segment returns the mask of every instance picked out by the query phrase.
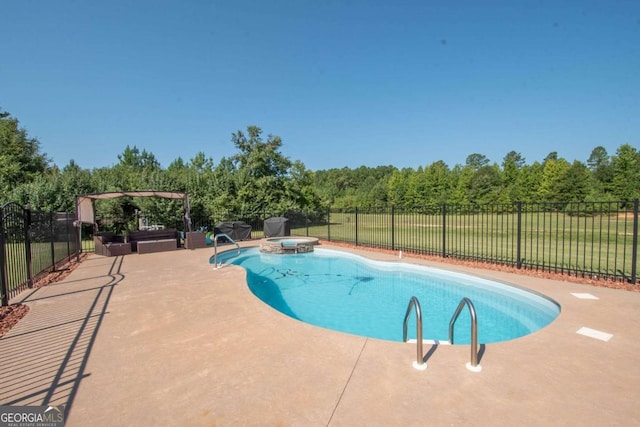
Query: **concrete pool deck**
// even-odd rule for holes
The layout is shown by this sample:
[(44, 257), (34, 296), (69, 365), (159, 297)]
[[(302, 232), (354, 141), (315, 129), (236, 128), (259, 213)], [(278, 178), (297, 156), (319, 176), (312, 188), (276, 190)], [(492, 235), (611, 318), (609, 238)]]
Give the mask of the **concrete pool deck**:
[[(424, 346), (425, 353), (430, 352), (426, 371), (414, 370), (415, 344), (389, 342), (345, 334), (304, 324), (278, 313), (253, 296), (246, 286), (244, 270), (232, 265), (216, 270), (208, 263), (212, 248), (112, 257), (90, 256), (62, 282), (22, 293), (11, 302), (26, 302), (31, 312), (0, 340), (1, 380), (0, 405), (68, 405), (67, 426), (151, 425), (156, 426), (231, 426), (244, 425), (269, 426), (526, 425), (640, 425), (640, 411), (636, 395), (640, 388), (640, 293), (405, 258), (401, 261), (460, 271), (536, 290), (556, 300), (563, 308), (556, 322), (533, 334), (513, 341), (486, 345), (479, 374), (466, 370), (470, 346)], [(389, 254), (348, 249), (373, 259), (398, 260)], [(613, 335), (607, 342), (597, 334), (577, 334), (581, 327)], [(598, 299), (579, 298), (572, 294), (588, 294)]]

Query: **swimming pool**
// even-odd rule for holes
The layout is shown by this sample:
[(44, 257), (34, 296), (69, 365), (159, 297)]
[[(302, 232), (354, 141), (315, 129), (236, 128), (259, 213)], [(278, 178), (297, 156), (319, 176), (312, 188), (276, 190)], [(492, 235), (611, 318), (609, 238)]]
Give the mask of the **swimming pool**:
[[(422, 308), (424, 340), (447, 341), (449, 322), (461, 299), (467, 296), (473, 303), (477, 312), (479, 344), (509, 340), (529, 334), (548, 325), (560, 314), (560, 308), (556, 303), (541, 295), (515, 287), (459, 273), (402, 263), (372, 261), (356, 255), (325, 249), (303, 254), (279, 255), (262, 253), (256, 248), (242, 249), (238, 257), (219, 255), (220, 260), (246, 268), (248, 286), (257, 297), (275, 309), (295, 319), (318, 326), (363, 336), (402, 342), (403, 322), (409, 299), (415, 295), (419, 300)], [(470, 340), (469, 313), (464, 309), (455, 325), (456, 344), (468, 344)], [(409, 338), (415, 338), (415, 315), (411, 315), (409, 325)]]

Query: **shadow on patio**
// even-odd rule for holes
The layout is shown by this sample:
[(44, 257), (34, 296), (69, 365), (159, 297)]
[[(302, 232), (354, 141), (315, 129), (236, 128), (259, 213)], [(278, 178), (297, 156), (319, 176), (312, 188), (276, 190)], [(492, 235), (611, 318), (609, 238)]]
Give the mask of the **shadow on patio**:
[[(85, 370), (93, 345), (110, 301), (114, 287), (125, 278), (120, 272), (123, 256), (111, 259), (98, 258), (84, 261), (81, 268), (90, 269), (108, 269), (105, 275), (93, 274), (83, 279), (59, 282), (48, 286), (24, 291), (11, 302), (28, 303), (31, 312), (0, 340), (0, 359), (2, 363), (0, 405), (32, 406), (43, 405), (65, 405), (68, 416), (81, 381), (89, 375)], [(86, 298), (87, 293), (93, 293), (93, 298)]]

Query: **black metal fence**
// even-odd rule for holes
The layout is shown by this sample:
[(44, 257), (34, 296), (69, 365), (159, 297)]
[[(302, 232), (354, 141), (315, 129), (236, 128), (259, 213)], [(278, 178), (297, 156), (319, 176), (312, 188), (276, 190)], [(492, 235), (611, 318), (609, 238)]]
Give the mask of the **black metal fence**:
[[(459, 205), (447, 204), (409, 208), (384, 207), (332, 209), (315, 212), (306, 211), (274, 212), (246, 215), (224, 212), (204, 218), (193, 218), (192, 229), (213, 232), (216, 223), (223, 220), (237, 220), (247, 222), (252, 228), (251, 238), (264, 237), (264, 220), (275, 215), (288, 217), (292, 235), (312, 236), (329, 241), (451, 258), (466, 259), (576, 276), (607, 279), (637, 283), (638, 266), (638, 219), (639, 203), (637, 199), (631, 202), (529, 203), (479, 205)], [(58, 264), (78, 254), (73, 213), (48, 213), (32, 212), (14, 203), (0, 207), (0, 295), (3, 306), (18, 292), (32, 285), (35, 277), (44, 272), (54, 270)], [(91, 237), (91, 231), (83, 229), (83, 237)], [(87, 250), (92, 249), (92, 242), (88, 241)]]
[[(480, 205), (461, 205), (445, 204), (437, 206), (406, 208), (383, 207), (367, 208), (331, 209), (321, 212), (288, 212), (280, 214), (289, 218), (292, 234), (317, 237), (329, 241), (350, 243), (359, 246), (373, 247), (405, 252), (479, 261), (513, 266), (519, 269), (530, 269), (591, 278), (616, 280), (637, 283), (638, 263), (638, 199), (631, 202), (520, 203)], [(264, 214), (259, 218), (237, 218), (253, 225), (252, 237), (262, 237), (264, 219), (271, 215)]]
[(313, 212), (305, 211), (271, 212), (264, 212), (257, 214), (252, 214), (235, 213), (228, 210), (223, 212), (217, 212), (208, 217), (192, 217), (192, 230), (199, 231), (213, 232), (217, 223), (224, 221), (241, 221), (251, 226), (251, 237), (254, 239), (264, 237), (264, 221), (269, 218), (282, 216), (288, 218), (292, 232), (301, 233), (306, 233), (307, 228), (320, 224), (326, 224), (329, 215), (328, 211)]
[(18, 293), (27, 288), (32, 286), (34, 281), (41, 274), (55, 270), (59, 264), (77, 254), (77, 247), (75, 230), (73, 224), (75, 215), (71, 213), (52, 213), (32, 212), (15, 203), (9, 203), (0, 207), (0, 297), (2, 305), (7, 305), (9, 300)]

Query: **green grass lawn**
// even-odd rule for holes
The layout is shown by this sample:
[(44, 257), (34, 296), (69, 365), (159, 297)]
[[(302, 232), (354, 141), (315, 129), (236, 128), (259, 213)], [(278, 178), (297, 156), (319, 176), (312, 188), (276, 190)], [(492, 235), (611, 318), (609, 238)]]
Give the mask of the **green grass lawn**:
[[(32, 278), (49, 269), (55, 264), (63, 260), (74, 253), (75, 244), (64, 242), (52, 242), (40, 243), (36, 242), (30, 244), (32, 265), (31, 272)], [(10, 292), (27, 282), (28, 276), (27, 272), (26, 249), (25, 243), (5, 243), (5, 254), (6, 258), (8, 290)]]
[[(447, 215), (445, 225), (441, 215), (399, 214), (358, 214), (357, 219), (353, 213), (331, 213), (330, 225), (316, 225), (308, 228), (308, 235), (324, 239), (355, 243), (365, 246), (373, 246), (413, 252), (439, 254), (445, 253), (449, 256), (490, 260), (515, 264), (517, 260), (518, 222), (515, 214)], [(633, 242), (633, 217), (625, 215), (582, 217), (555, 212), (524, 212), (521, 217), (520, 232), (520, 261), (526, 266), (579, 273), (592, 272), (597, 275), (627, 277), (631, 275)], [(295, 229), (295, 234), (307, 234), (307, 228)]]

